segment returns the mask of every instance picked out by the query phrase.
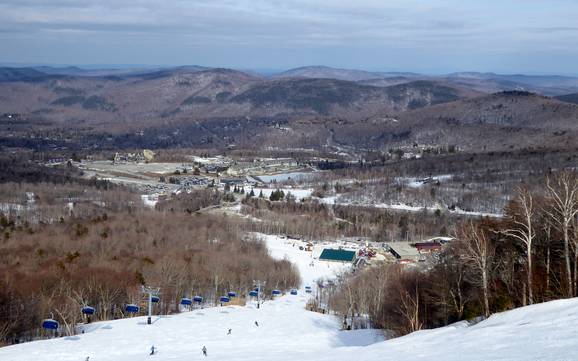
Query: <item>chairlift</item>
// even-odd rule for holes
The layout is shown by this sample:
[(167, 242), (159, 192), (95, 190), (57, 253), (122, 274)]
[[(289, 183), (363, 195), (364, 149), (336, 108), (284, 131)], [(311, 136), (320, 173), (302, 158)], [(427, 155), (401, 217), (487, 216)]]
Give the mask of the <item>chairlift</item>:
[(221, 298), (220, 296), (220, 302), (222, 303), (226, 303), (230, 302), (230, 298), (226, 296), (222, 296)]
[(53, 319), (44, 319), (42, 323), (42, 328), (52, 330), (57, 330), (59, 327), (59, 322)]
[(297, 295), (298, 293), (297, 289), (292, 289), (290, 292), (291, 295)]
[(258, 291), (253, 290), (249, 292), (249, 296), (252, 297), (258, 297)]
[(138, 313), (140, 309), (141, 308), (137, 305), (133, 304), (127, 304), (125, 307), (126, 312), (131, 313)]
[(230, 291), (228, 293), (228, 297), (231, 298), (233, 298), (237, 296), (236, 292)]
[(189, 306), (192, 305), (192, 300), (189, 298), (182, 298), (180, 302), (181, 305)]
[(281, 295), (282, 292), (279, 290), (276, 289), (272, 291), (272, 295)]
[(156, 296), (151, 296), (151, 302), (154, 303), (159, 303), (160, 301), (160, 297)]
[(95, 312), (95, 308), (90, 306), (83, 306), (81, 310), (82, 314), (89, 315), (93, 315)]
[(199, 295), (193, 297), (193, 301), (199, 304), (201, 304), (203, 301), (203, 297), (201, 296), (197, 296)]

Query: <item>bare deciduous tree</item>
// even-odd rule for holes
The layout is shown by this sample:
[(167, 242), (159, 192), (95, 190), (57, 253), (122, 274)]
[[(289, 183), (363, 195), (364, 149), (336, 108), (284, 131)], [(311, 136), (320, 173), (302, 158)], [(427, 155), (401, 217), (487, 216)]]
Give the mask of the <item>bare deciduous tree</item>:
[(461, 258), (463, 262), (469, 264), (478, 277), (478, 282), (482, 288), (483, 294), (484, 315), (488, 317), (490, 313), (489, 300), (489, 285), (495, 252), (495, 247), (492, 241), (488, 238), (486, 230), (470, 221), (458, 229), (457, 238), (461, 244), (462, 248)]
[(512, 227), (499, 231), (505, 235), (511, 237), (525, 245), (526, 250), (527, 264), (527, 287), (529, 304), (533, 304), (534, 300), (533, 291), (533, 274), (532, 259), (533, 243), (535, 235), (533, 223), (535, 212), (533, 196), (527, 187), (518, 187), (516, 190), (516, 202), (514, 206), (509, 209), (513, 212), (510, 215), (510, 220)]
[(416, 283), (414, 292), (410, 292), (407, 290), (400, 290), (400, 303), (399, 308), (400, 312), (406, 320), (408, 325), (408, 332), (412, 332), (422, 329), (423, 324), (420, 320), (420, 299), (418, 286)]
[[(578, 180), (574, 172), (565, 171), (559, 174), (552, 180), (548, 177), (546, 181), (546, 185), (551, 199), (551, 206), (544, 210), (553, 220), (563, 234), (565, 267), (566, 269), (567, 291), (567, 296), (570, 297), (575, 294), (576, 286), (576, 275), (572, 276), (570, 256), (570, 232), (571, 224), (574, 218), (578, 213)], [(578, 260), (578, 250), (574, 250), (575, 260)]]

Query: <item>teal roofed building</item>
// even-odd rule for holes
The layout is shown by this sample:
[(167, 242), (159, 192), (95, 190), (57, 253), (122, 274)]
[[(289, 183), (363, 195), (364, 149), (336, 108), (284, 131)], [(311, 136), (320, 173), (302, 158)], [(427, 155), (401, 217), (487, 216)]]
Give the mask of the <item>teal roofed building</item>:
[(352, 251), (337, 249), (324, 249), (319, 257), (319, 260), (327, 261), (340, 262), (346, 263), (355, 261), (356, 256), (356, 252)]

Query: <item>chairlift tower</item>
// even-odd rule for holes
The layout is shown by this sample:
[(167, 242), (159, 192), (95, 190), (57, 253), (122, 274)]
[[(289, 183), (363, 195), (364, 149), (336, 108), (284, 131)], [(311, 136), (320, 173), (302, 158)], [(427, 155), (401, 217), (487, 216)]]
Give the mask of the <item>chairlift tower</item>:
[(260, 306), (260, 300), (261, 290), (261, 286), (263, 286), (267, 283), (265, 281), (255, 280), (253, 280), (254, 285), (257, 285), (257, 307), (259, 310)]
[(148, 311), (147, 324), (152, 324), (152, 311), (153, 295), (156, 296), (159, 294), (160, 288), (156, 288), (148, 286), (142, 286), (142, 293), (148, 295)]

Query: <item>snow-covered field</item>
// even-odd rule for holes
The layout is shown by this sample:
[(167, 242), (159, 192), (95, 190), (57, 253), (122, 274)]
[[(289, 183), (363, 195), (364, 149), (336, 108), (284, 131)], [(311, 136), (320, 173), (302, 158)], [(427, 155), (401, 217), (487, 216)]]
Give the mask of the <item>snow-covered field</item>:
[(134, 176), (137, 174), (147, 173), (162, 174), (171, 174), (176, 170), (182, 170), (184, 166), (182, 163), (164, 163), (160, 162), (148, 163), (123, 162), (114, 164), (110, 161), (86, 161), (78, 164), (79, 168), (100, 172), (111, 173), (111, 172), (128, 174)]
[(447, 212), (451, 214), (457, 214), (475, 217), (482, 217), (499, 218), (503, 217), (503, 214), (497, 213), (493, 213), (470, 211), (463, 210), (458, 208), (451, 210), (441, 206), (428, 207), (407, 205), (408, 204), (397, 204), (375, 203), (360, 201), (354, 201), (342, 200), (339, 195), (322, 198), (318, 198), (320, 202), (331, 205), (356, 206), (380, 208), (400, 211), (413, 212), (421, 212), (425, 210), (428, 212), (434, 212), (439, 209), (440, 211)]
[[(86, 360), (88, 356), (90, 361), (109, 360), (127, 361), (131, 360), (203, 360), (202, 347), (207, 346), (208, 359), (233, 361), (248, 360), (288, 361), (301, 360), (343, 361), (356, 360), (380, 361), (397, 360), (442, 360), (447, 361), (470, 360), (482, 361), (505, 360), (576, 360), (578, 348), (578, 299), (561, 300), (532, 306), (494, 315), (487, 320), (472, 326), (462, 322), (442, 328), (417, 332), (404, 337), (385, 341), (377, 330), (339, 331), (340, 321), (332, 316), (309, 312), (304, 309), (307, 298), (302, 288), (297, 296), (286, 295), (265, 303), (257, 310), (252, 303), (245, 307), (234, 306), (210, 308), (154, 319), (153, 325), (146, 325), (145, 317), (95, 323), (78, 336), (26, 343), (0, 349), (0, 361)], [(269, 247), (274, 258), (286, 258), (295, 262), (301, 272), (305, 286), (320, 277), (330, 277), (343, 266), (316, 261), (310, 266), (312, 255), (293, 246), (293, 241), (273, 236), (261, 236)], [(158, 348), (158, 353), (152, 356), (148, 355), (151, 344)], [(232, 334), (226, 335), (230, 327)]]
[(270, 175), (265, 175), (257, 176), (262, 182), (266, 183), (279, 182), (283, 182), (291, 179), (294, 180), (301, 180), (305, 178), (312, 177), (319, 173), (316, 172), (288, 172), (290, 173), (285, 173)]

